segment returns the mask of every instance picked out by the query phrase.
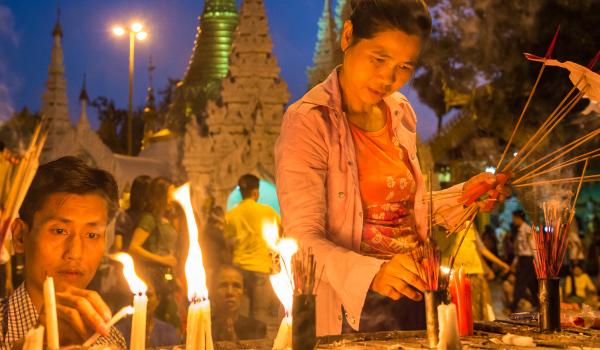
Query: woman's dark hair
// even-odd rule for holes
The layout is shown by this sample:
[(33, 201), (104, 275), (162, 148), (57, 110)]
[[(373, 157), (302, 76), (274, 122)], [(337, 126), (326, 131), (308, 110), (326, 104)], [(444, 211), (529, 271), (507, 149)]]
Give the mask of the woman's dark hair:
[(417, 35), (424, 41), (428, 41), (433, 23), (427, 6), (423, 0), (352, 0), (351, 4), (352, 10), (350, 18), (353, 28), (353, 37), (357, 39), (369, 39), (376, 35), (379, 31), (394, 29), (402, 31), (410, 35)]
[(238, 185), (243, 199), (249, 198), (253, 190), (259, 190), (259, 178), (251, 174), (242, 175), (238, 181)]
[(147, 198), (147, 194), (149, 186), (151, 181), (151, 177), (146, 175), (142, 175), (135, 178), (131, 186), (130, 195), (130, 203), (129, 210), (138, 213), (143, 212)]
[(70, 156), (66, 156), (45, 164), (39, 167), (29, 189), (19, 210), (19, 215), (21, 219), (31, 227), (33, 223), (34, 214), (43, 207), (47, 197), (55, 193), (70, 193), (79, 195), (96, 194), (100, 196), (106, 200), (108, 210), (107, 214), (108, 222), (112, 219), (118, 207), (118, 188), (115, 180), (111, 174), (103, 170), (88, 166), (83, 160)]
[(145, 209), (146, 211), (151, 213), (154, 217), (159, 218), (163, 216), (168, 208), (168, 197), (169, 187), (173, 184), (169, 179), (162, 177), (158, 177), (151, 180), (148, 188)]

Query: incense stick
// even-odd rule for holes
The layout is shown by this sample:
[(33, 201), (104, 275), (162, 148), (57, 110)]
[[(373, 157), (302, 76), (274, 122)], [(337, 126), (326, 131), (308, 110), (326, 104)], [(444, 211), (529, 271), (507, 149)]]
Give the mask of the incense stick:
[(561, 163), (557, 164), (551, 168), (538, 172), (533, 171), (522, 176), (511, 182), (513, 185), (521, 183), (526, 180), (552, 172), (584, 161), (587, 159), (594, 159), (600, 157), (600, 148), (593, 151), (588, 152)]
[[(577, 183), (582, 179), (579, 177), (573, 177), (571, 178), (559, 179), (540, 181), (529, 183), (524, 183), (516, 185), (513, 185), (513, 187), (517, 188), (547, 185), (553, 185), (564, 184)], [(600, 174), (596, 174), (594, 175), (590, 175), (583, 177), (583, 182), (596, 182), (600, 181)]]
[[(521, 164), (535, 151), (542, 141), (546, 139), (550, 134), (558, 125), (570, 112), (583, 97), (584, 95), (583, 89), (565, 108), (565, 109), (555, 116), (554, 120), (548, 124), (552, 124), (550, 127), (540, 128), (543, 132), (526, 154), (522, 157), (515, 163), (514, 167), (517, 167)], [(536, 139), (533, 136), (530, 141)]]
[[(591, 140), (596, 136), (600, 135), (600, 128), (595, 130), (573, 141), (566, 145), (561, 147), (545, 156), (544, 156), (521, 169), (515, 170), (517, 172), (522, 172), (551, 157), (554, 157), (550, 160), (543, 164), (546, 165), (562, 157), (576, 148)], [(540, 166), (535, 170), (543, 168), (543, 166)]]

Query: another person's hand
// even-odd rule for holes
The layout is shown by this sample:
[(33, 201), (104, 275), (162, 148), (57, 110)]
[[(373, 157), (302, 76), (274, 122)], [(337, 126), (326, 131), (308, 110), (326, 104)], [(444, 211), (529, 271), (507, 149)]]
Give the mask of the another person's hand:
[[(112, 316), (110, 309), (102, 299), (98, 293), (91, 291), (70, 286), (68, 286), (65, 290), (56, 292), (57, 314), (58, 322), (59, 338), (62, 345), (70, 345), (81, 344), (91, 336), (97, 332), (104, 336), (109, 336), (110, 328), (107, 324), (110, 320)], [(45, 312), (42, 308), (41, 322), (45, 326)]]
[(176, 258), (172, 255), (166, 255), (168, 256), (163, 256), (162, 260), (162, 264), (166, 266), (174, 268), (177, 266), (178, 262)]
[(418, 301), (422, 299), (422, 294), (418, 292), (426, 290), (426, 284), (418, 275), (413, 259), (408, 254), (396, 254), (391, 260), (383, 264), (371, 283), (371, 290), (394, 300), (399, 300), (403, 295), (413, 300)]
[(490, 212), (496, 204), (502, 203), (510, 193), (506, 186), (507, 181), (510, 179), (511, 175), (503, 173), (496, 175), (490, 173), (484, 172), (473, 177), (464, 183), (462, 194), (460, 201), (463, 205), (467, 206), (476, 203), (480, 210), (484, 212)]

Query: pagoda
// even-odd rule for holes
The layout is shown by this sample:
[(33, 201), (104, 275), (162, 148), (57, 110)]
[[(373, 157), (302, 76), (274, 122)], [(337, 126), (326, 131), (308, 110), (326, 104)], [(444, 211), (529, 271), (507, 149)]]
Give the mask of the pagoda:
[(334, 67), (340, 63), (341, 52), (338, 44), (338, 38), (335, 20), (332, 13), (330, 0), (324, 0), (324, 8), (318, 24), (317, 42), (315, 46), (315, 51), (313, 57), (313, 66), (308, 68), (307, 72), (308, 78), (308, 87), (309, 89), (321, 82), (328, 76)]
[(178, 84), (175, 90), (172, 103), (166, 117), (165, 126), (173, 132), (181, 133), (185, 130), (185, 126), (192, 116), (197, 117), (200, 124), (204, 126), (205, 109), (207, 101), (217, 97), (220, 89), (220, 82), (226, 75), (228, 71), (228, 61), (234, 33), (238, 23), (238, 15), (236, 5), (236, 0), (206, 0), (203, 12), (199, 19), (193, 51), (183, 78)]
[(279, 134), (282, 116), (290, 97), (287, 86), (280, 75), (280, 69), (272, 50), (272, 44), (263, 0), (244, 0), (240, 12), (239, 24), (234, 37), (227, 76), (223, 79), (218, 98), (207, 102), (205, 125), (193, 120), (188, 124), (184, 142), (183, 165), (194, 189), (200, 198), (207, 196), (215, 198), (216, 204), (224, 206), (229, 194), (236, 186), (239, 176), (245, 173), (252, 173), (268, 181), (274, 181), (274, 145)]

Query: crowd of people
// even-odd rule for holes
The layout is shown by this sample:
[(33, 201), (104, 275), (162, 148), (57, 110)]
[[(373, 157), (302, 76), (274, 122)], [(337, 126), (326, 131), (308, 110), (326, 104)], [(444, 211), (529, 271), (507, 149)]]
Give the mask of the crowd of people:
[[(5, 277), (1, 320), (8, 321), (7, 328), (2, 328), (5, 345), (21, 341), (25, 330), (36, 324), (41, 304), (41, 286), (46, 275), (54, 275), (56, 280), (61, 339), (65, 343), (81, 344), (95, 330), (104, 334), (97, 343), (113, 343), (124, 346), (130, 342), (131, 319), (125, 319), (112, 328), (106, 328), (107, 315), (130, 303), (132, 294), (123, 276), (122, 265), (109, 257), (114, 253), (127, 252), (133, 257), (137, 273), (148, 286), (147, 345), (153, 347), (183, 344), (187, 306), (187, 294), (183, 270), (187, 252), (187, 228), (182, 209), (173, 199), (174, 183), (163, 177), (138, 176), (132, 183), (128, 192), (119, 200), (115, 181), (109, 173), (88, 166), (76, 157), (65, 157), (40, 167), (21, 209), (19, 217), (11, 227), (12, 243), (16, 250), (12, 265), (5, 264), (14, 275)], [(267, 334), (267, 327), (279, 314), (278, 302), (267, 278), (274, 270), (276, 258), (262, 238), (263, 221), (279, 221), (279, 216), (272, 208), (259, 203), (259, 178), (248, 173), (240, 178), (239, 187), (243, 199), (235, 208), (227, 213), (220, 207), (212, 205), (198, 215), (201, 229), (198, 237), (203, 253), (203, 264), (207, 272), (209, 293), (213, 307), (213, 335), (216, 340), (264, 339)], [(10, 318), (16, 307), (23, 316), (19, 319)], [(87, 310), (79, 304), (90, 304), (94, 310)], [(64, 315), (76, 314), (75, 320)]]

